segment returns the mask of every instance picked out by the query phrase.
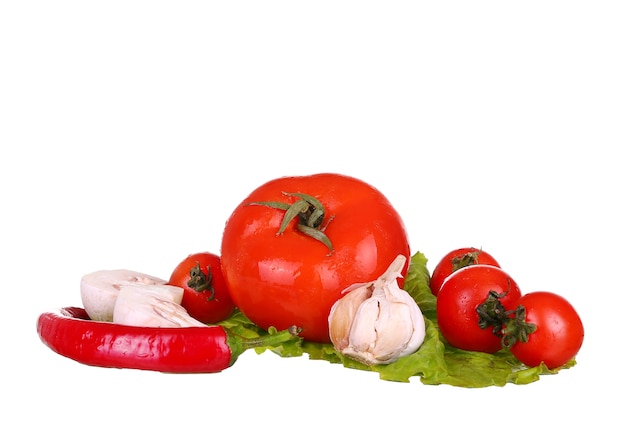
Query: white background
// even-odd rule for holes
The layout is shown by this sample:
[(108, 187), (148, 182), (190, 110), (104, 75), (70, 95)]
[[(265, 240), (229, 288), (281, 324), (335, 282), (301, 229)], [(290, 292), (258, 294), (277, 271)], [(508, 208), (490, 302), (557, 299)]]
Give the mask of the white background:
[[(291, 420), (425, 421), (431, 418), (472, 422), (487, 410), (513, 421), (600, 417), (617, 412), (619, 388), (608, 387), (623, 382), (622, 300), (624, 293), (624, 153), (626, 105), (625, 14), (620, 2), (369, 2), (270, 2), (6, 1), (0, 7), (0, 247), (4, 306), (0, 353), (3, 393), (0, 417), (2, 421), (126, 421), (213, 421), (216, 417)], [(40, 312), (53, 308), (80, 304), (79, 281), (83, 274), (104, 268), (127, 268), (167, 278), (175, 265), (190, 252), (219, 250), (221, 231), (232, 209), (255, 187), (274, 177), (332, 171), (359, 177), (380, 189), (402, 214), (414, 252), (423, 251), (431, 269), (442, 255), (455, 247), (478, 246), (492, 253), (526, 292), (539, 289), (557, 292), (572, 301), (585, 322), (586, 338), (575, 367), (526, 386), (468, 389), (380, 381), (376, 375), (311, 360), (245, 352), (234, 366), (219, 374), (177, 375), (86, 367), (52, 353), (38, 339), (34, 325)]]

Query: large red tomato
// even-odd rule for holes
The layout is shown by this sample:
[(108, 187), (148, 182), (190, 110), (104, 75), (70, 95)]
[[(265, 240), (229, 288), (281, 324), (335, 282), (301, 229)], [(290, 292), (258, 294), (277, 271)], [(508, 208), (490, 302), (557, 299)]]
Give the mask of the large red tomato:
[[(342, 290), (355, 283), (372, 281), (379, 277), (398, 255), (410, 256), (408, 237), (401, 217), (384, 195), (374, 187), (358, 179), (340, 174), (326, 173), (306, 176), (283, 177), (269, 181), (256, 189), (236, 207), (226, 224), (222, 240), (221, 255), (223, 272), (235, 304), (249, 319), (262, 328), (273, 326), (280, 330), (295, 325), (302, 329), (301, 336), (307, 340), (317, 342), (330, 342), (328, 331), (328, 315), (334, 302), (342, 296)], [(409, 259), (401, 275), (406, 276)], [(403, 287), (403, 278), (398, 283)]]

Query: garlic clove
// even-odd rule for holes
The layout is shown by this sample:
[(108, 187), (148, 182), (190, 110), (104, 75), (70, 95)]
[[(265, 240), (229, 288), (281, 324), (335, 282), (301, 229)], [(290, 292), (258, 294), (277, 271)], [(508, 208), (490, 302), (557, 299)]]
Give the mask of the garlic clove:
[(130, 285), (145, 286), (167, 286), (167, 281), (159, 278), (135, 271), (124, 269), (115, 269), (113, 270), (101, 270), (90, 273), (83, 276), (80, 281), (80, 290), (83, 306), (91, 320), (107, 321), (110, 322), (113, 320), (113, 312), (116, 300), (122, 286)]
[(376, 327), (376, 332), (377, 336), (374, 351), (374, 355), (379, 363), (386, 363), (400, 357), (406, 349), (407, 345), (413, 334), (414, 330), (413, 325), (406, 323), (411, 321), (411, 312), (405, 304), (396, 302), (391, 303), (387, 302), (382, 302), (380, 309), (380, 315)]
[(425, 337), (425, 320), (419, 307), (413, 298), (405, 291), (397, 287), (396, 293), (403, 299), (402, 304), (408, 313), (411, 324), (411, 335), (405, 347), (406, 352), (404, 352), (399, 356), (404, 356), (417, 351), (424, 341)]
[(348, 347), (344, 350), (352, 354), (361, 351), (368, 351), (376, 345), (378, 336), (377, 331), (380, 307), (379, 299), (373, 296), (360, 303), (350, 328), (348, 339)]
[(329, 333), (331, 341), (339, 351), (349, 346), (348, 338), (351, 326), (359, 309), (359, 305), (371, 296), (372, 288), (372, 283), (368, 283), (357, 289), (352, 290), (343, 297), (344, 301), (338, 301), (333, 304), (329, 315), (336, 317), (329, 319)]
[(154, 286), (126, 285), (121, 287), (114, 306), (113, 317), (113, 323), (132, 326), (151, 327), (188, 327), (197, 326), (202, 327), (206, 325), (191, 317), (186, 310), (179, 304), (183, 294), (183, 288), (168, 285)]

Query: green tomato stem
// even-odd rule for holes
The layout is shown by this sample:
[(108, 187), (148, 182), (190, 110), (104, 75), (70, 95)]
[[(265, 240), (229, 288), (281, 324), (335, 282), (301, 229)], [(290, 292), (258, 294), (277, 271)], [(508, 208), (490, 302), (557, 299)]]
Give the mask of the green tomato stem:
[(521, 304), (514, 310), (506, 310), (499, 299), (507, 295), (508, 290), (500, 294), (494, 291), (490, 291), (486, 300), (477, 307), (476, 311), (479, 317), (479, 325), (481, 329), (486, 329), (492, 326), (492, 333), (501, 338), (501, 343), (503, 348), (510, 348), (517, 342), (527, 342), (528, 336), (536, 330), (536, 325), (532, 323), (526, 322), (526, 310)]
[(300, 193), (292, 193), (282, 192), (283, 195), (300, 198), (291, 204), (273, 201), (265, 202), (252, 202), (247, 205), (260, 205), (285, 211), (285, 215), (277, 232), (277, 236), (283, 234), (289, 223), (298, 218), (297, 230), (306, 235), (314, 239), (323, 243), (329, 250), (331, 255), (334, 250), (332, 242), (324, 232), (326, 227), (333, 217), (323, 226), (325, 215), (325, 209), (321, 202), (311, 195)]

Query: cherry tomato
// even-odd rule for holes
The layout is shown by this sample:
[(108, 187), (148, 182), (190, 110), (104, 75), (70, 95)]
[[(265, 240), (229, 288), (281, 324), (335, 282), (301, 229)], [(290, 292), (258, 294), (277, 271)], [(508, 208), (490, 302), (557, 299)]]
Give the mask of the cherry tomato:
[[(221, 251), (222, 265), (229, 289), (237, 307), (254, 323), (263, 328), (273, 326), (280, 330), (295, 325), (302, 329), (301, 335), (306, 341), (329, 342), (328, 316), (333, 303), (342, 296), (342, 290), (355, 283), (372, 281), (378, 278), (399, 254), (410, 256), (408, 237), (402, 220), (387, 198), (376, 188), (358, 179), (340, 174), (325, 173), (306, 176), (281, 177), (267, 182), (256, 189), (237, 206), (228, 220), (223, 234)], [(408, 260), (401, 274), (406, 275)], [(403, 286), (404, 280), (399, 277), (399, 285)]]
[(550, 369), (560, 367), (576, 356), (582, 345), (584, 337), (584, 329), (581, 318), (571, 303), (561, 296), (552, 292), (539, 291), (525, 294), (518, 302), (525, 308), (526, 316), (525, 321), (536, 326), (534, 332), (530, 333), (526, 342), (518, 341), (510, 348), (511, 353), (524, 364), (530, 367), (538, 366), (542, 361)]
[(173, 271), (168, 283), (184, 289), (183, 298), (181, 304), (191, 316), (204, 323), (210, 324), (219, 322), (229, 317), (234, 311), (235, 307), (227, 287), (221, 268), (221, 260), (218, 255), (207, 252), (202, 252), (190, 255), (180, 262)]
[(432, 292), (436, 297), (447, 277), (455, 271), (460, 269), (469, 265), (484, 264), (501, 267), (495, 258), (485, 251), (471, 247), (465, 247), (451, 251), (443, 257), (433, 270), (429, 284)]
[[(442, 287), (437, 297), (436, 311), (439, 329), (444, 338), (454, 347), (466, 350), (494, 353), (502, 348), (501, 335), (501, 320), (504, 316), (504, 312), (516, 308), (522, 293), (517, 283), (504, 271), (500, 268), (495, 266), (478, 264), (462, 268), (450, 275)], [(481, 321), (494, 324), (481, 329)], [(491, 320), (483, 318), (491, 316)]]

